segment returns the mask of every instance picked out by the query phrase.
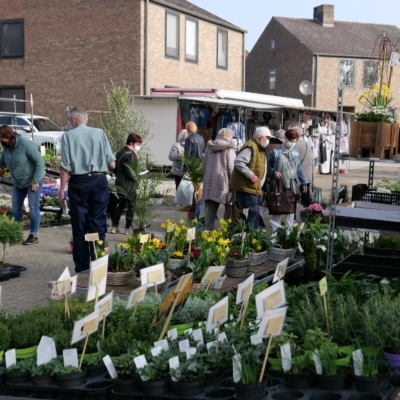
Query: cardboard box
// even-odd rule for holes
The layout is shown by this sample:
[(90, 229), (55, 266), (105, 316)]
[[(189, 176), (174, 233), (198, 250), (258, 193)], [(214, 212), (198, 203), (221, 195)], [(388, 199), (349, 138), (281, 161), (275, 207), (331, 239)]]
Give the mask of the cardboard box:
[(336, 216), (374, 220), (396, 222), (400, 222), (400, 206), (391, 205), (378, 203), (373, 203), (358, 201), (351, 202), (336, 205)]

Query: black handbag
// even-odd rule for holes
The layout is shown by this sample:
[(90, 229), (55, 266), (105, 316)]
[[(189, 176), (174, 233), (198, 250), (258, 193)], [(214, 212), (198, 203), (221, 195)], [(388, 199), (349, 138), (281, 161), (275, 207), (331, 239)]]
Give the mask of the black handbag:
[(293, 214), (295, 211), (295, 198), (294, 194), (290, 190), (286, 190), (283, 188), (282, 179), (277, 179), (275, 182), (275, 191), (268, 193), (267, 202), (268, 210), (270, 215), (278, 215)]

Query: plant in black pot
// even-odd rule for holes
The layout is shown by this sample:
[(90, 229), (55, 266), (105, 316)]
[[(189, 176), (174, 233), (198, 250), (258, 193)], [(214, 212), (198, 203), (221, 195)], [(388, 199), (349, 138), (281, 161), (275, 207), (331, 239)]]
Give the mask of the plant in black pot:
[(174, 395), (190, 398), (203, 392), (206, 368), (203, 359), (197, 353), (187, 360), (181, 359), (179, 367), (175, 369), (171, 368), (170, 370), (172, 391)]
[(105, 373), (106, 369), (102, 359), (98, 353), (92, 353), (90, 354), (86, 354), (85, 353), (82, 365), (83, 363), (83, 368), (86, 369), (86, 377), (89, 378), (96, 377), (101, 375)]
[(2, 246), (0, 265), (0, 273), (5, 270), (10, 270), (12, 265), (5, 262), (5, 256), (6, 248), (7, 244), (12, 245), (18, 244), (22, 242), (23, 235), (22, 234), (22, 224), (14, 220), (14, 218), (10, 218), (4, 213), (0, 218), (0, 242)]
[(118, 377), (113, 380), (115, 392), (120, 393), (127, 393), (136, 391), (139, 387), (139, 376), (135, 364), (133, 360), (135, 356), (140, 354), (134, 354), (130, 352), (113, 358), (113, 361), (118, 374)]
[(31, 379), (31, 375), (30, 370), (36, 365), (36, 361), (34, 357), (30, 358), (24, 359), (11, 366), (7, 368), (6, 376), (9, 383), (14, 384), (19, 384), (29, 382)]
[(171, 356), (170, 352), (167, 352), (163, 350), (156, 356), (147, 355), (148, 362), (147, 365), (142, 368), (139, 368), (137, 372), (139, 373), (140, 379), (140, 383), (144, 394), (151, 396), (158, 396), (163, 394), (169, 391), (170, 383), (170, 378), (168, 361)]
[(65, 366), (61, 363), (58, 363), (54, 369), (53, 373), (57, 383), (61, 388), (67, 388), (79, 386), (85, 383), (86, 379), (86, 370), (82, 370), (76, 367), (70, 366)]
[(49, 362), (39, 365), (34, 366), (31, 370), (31, 374), (32, 380), (34, 385), (39, 386), (48, 386), (54, 384), (55, 380), (53, 376), (53, 373), (57, 365), (62, 365), (62, 361), (58, 359), (54, 359)]

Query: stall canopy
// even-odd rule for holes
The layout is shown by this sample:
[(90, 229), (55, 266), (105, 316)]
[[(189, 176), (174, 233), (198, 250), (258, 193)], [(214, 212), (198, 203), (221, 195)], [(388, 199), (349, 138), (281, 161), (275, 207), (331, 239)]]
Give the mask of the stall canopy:
[(229, 106), (234, 106), (250, 108), (255, 109), (265, 109), (272, 110), (282, 108), (279, 106), (274, 106), (258, 103), (242, 101), (235, 100), (229, 99), (220, 99), (211, 97), (203, 96), (179, 96), (178, 98), (181, 100), (188, 100), (197, 102), (203, 102), (211, 104), (217, 104)]

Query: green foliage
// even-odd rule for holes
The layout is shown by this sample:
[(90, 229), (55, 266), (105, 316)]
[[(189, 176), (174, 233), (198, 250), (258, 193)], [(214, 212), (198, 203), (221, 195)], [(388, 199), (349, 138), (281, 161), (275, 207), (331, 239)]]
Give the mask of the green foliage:
[(204, 376), (206, 371), (206, 367), (200, 358), (195, 354), (191, 359), (187, 360), (180, 360), (180, 366), (176, 369), (170, 369), (170, 375), (175, 378), (180, 382), (189, 382), (196, 381), (200, 379)]
[(128, 88), (124, 86), (118, 86), (111, 82), (111, 88), (105, 91), (107, 103), (107, 113), (102, 114), (101, 119), (101, 127), (105, 132), (109, 140), (112, 150), (116, 152), (123, 148), (126, 142), (127, 137), (131, 132), (135, 132), (142, 137), (143, 141), (149, 140), (151, 124), (146, 120), (142, 112), (137, 111), (134, 107), (133, 97), (131, 96)]
[(21, 243), (23, 237), (22, 232), (22, 224), (14, 220), (14, 218), (10, 218), (4, 213), (0, 218), (0, 242), (3, 246), (2, 253), (2, 265), (5, 266), (5, 253), (7, 244), (11, 245), (15, 245)]
[(398, 235), (381, 234), (376, 242), (374, 247), (378, 248), (395, 249), (400, 249), (400, 236)]
[(11, 334), (10, 339), (10, 348), (14, 348), (19, 349), (27, 348), (38, 345), (40, 340), (42, 330), (40, 324), (44, 319), (35, 318), (27, 313), (14, 316), (10, 316), (7, 320), (7, 325), (9, 329)]
[(316, 249), (313, 234), (308, 230), (301, 235), (300, 240), (301, 247), (303, 248), (303, 255), (305, 263), (304, 268), (306, 274), (308, 275), (314, 273), (318, 268), (318, 261), (316, 253)]
[(47, 374), (53, 374), (53, 373), (57, 366), (61, 366), (63, 365), (62, 361), (57, 358), (55, 358), (49, 362), (44, 364), (34, 366), (31, 370), (31, 375), (34, 376), (42, 375)]
[(11, 333), (7, 326), (4, 324), (0, 322), (0, 351), (6, 350), (10, 348), (9, 347)]
[(299, 241), (300, 233), (305, 230), (300, 230), (300, 226), (296, 225), (291, 227), (286, 227), (283, 220), (280, 227), (276, 231), (274, 236), (271, 236), (271, 246), (275, 244), (280, 245), (282, 249), (288, 249), (297, 248)]
[(188, 298), (183, 308), (179, 310), (172, 315), (171, 322), (172, 325), (180, 324), (184, 324), (196, 321), (203, 321), (207, 320), (210, 306), (211, 308), (216, 302), (214, 296), (212, 295), (201, 298), (197, 296), (193, 296), (193, 293), (191, 293)]
[(248, 346), (246, 351), (244, 350), (240, 352), (240, 362), (241, 366), (237, 365), (240, 371), (240, 383), (244, 384), (253, 383), (257, 383), (259, 379), (261, 373), (263, 361), (265, 353), (263, 346), (257, 345), (259, 346)]
[(151, 381), (161, 380), (169, 377), (169, 366), (168, 361), (170, 357), (170, 354), (162, 350), (157, 356), (152, 356), (152, 357), (145, 367), (138, 369), (138, 372), (141, 377), (145, 377)]
[(133, 360), (134, 358), (135, 357), (139, 355), (139, 353), (134, 353), (131, 352), (123, 354), (113, 358), (113, 362), (118, 372), (119, 377), (123, 379), (131, 378), (135, 376), (136, 376), (136, 372), (137, 372), (135, 364)]
[(53, 371), (54, 375), (67, 375), (77, 373), (83, 372), (79, 368), (69, 365), (70, 366), (65, 366), (61, 363), (57, 364), (56, 364)]
[(19, 361), (15, 364), (7, 368), (7, 372), (11, 373), (14, 372), (24, 372), (31, 371), (34, 366), (36, 365), (36, 361), (35, 357), (31, 357), (31, 358), (24, 359)]

